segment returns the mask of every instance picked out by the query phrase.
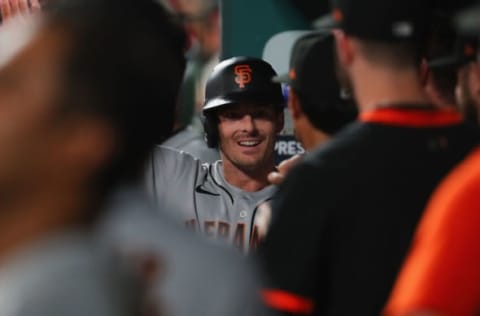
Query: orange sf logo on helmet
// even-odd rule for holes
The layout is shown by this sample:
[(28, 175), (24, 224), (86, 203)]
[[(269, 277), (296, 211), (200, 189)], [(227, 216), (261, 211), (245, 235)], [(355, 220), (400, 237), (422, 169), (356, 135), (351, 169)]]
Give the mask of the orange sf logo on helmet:
[(235, 66), (234, 71), (236, 75), (235, 80), (236, 83), (238, 84), (240, 88), (244, 88), (246, 84), (247, 84), (251, 82), (251, 76), (252, 70), (250, 66), (245, 64), (243, 65), (239, 65)]

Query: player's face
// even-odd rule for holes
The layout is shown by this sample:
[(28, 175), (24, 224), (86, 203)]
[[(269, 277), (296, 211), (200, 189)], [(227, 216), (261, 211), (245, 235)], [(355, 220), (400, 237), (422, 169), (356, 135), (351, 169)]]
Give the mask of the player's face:
[(224, 163), (230, 163), (239, 169), (248, 172), (270, 168), (273, 166), (274, 158), (274, 149), (276, 136), (283, 128), (283, 111), (278, 111), (271, 105), (245, 104), (238, 104), (232, 106), (221, 108), (218, 113), (219, 121), (218, 129), (219, 131), (220, 147)]

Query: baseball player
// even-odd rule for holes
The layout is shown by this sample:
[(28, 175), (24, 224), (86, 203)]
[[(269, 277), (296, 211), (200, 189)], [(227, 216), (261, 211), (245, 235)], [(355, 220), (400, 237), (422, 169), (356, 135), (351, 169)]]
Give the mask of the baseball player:
[[(336, 77), (336, 60), (334, 56), (334, 39), (332, 34), (328, 32), (312, 32), (301, 37), (296, 41), (291, 54), (290, 67), (289, 73), (276, 77), (273, 81), (282, 82), (288, 84), (288, 105), (294, 124), (296, 138), (301, 142), (305, 150), (309, 151), (329, 140), (332, 136), (348, 124), (355, 120), (358, 111), (350, 93), (342, 85)], [(270, 182), (277, 185), (281, 183), (290, 169), (301, 161), (303, 155), (296, 155), (281, 162), (275, 171), (271, 172), (268, 177)]]
[(325, 142), (334, 134), (357, 118), (357, 109), (351, 97), (340, 84), (336, 75), (336, 61), (334, 55), (334, 38), (332, 33), (315, 33), (305, 35), (298, 39), (294, 46), (291, 56), (289, 73), (275, 78), (275, 81), (287, 83), (289, 85), (288, 104), (295, 125), (295, 135), (307, 151), (311, 150)]
[(463, 123), (461, 113), (451, 109), (440, 109), (430, 104), (422, 86), (418, 70), (428, 25), (426, 17), (431, 13), (427, 1), (334, 0), (332, 19), (343, 29), (335, 32), (338, 61), (351, 81), (356, 102), (360, 112), (358, 120), (333, 138), (329, 143), (315, 151), (289, 173), (272, 205), (275, 219), (260, 251), (269, 279), (263, 295), (265, 303), (279, 314), (346, 315), (377, 315), (381, 312), (410, 243), (416, 225), (432, 192), (444, 176), (476, 146), (478, 139), (476, 132)]
[(189, 228), (213, 238), (226, 241), (233, 244), (244, 252), (256, 247), (269, 221), (269, 210), (266, 203), (271, 200), (276, 188), (268, 184), (267, 176), (274, 168), (274, 148), (276, 136), (283, 128), (283, 112), (284, 100), (280, 84), (271, 81), (276, 74), (272, 67), (261, 59), (245, 57), (236, 57), (225, 60), (216, 66), (207, 83), (206, 90), (206, 99), (203, 110), (206, 138), (208, 145), (220, 149), (222, 159), (212, 164), (203, 164), (189, 155), (162, 147), (157, 148), (153, 154), (147, 177), (147, 186), (158, 204), (175, 211), (177, 216)]
[[(478, 197), (480, 193), (480, 150), (478, 147), (446, 177), (435, 191), (427, 206), (426, 210), (418, 227), (408, 256), (402, 267), (384, 311), (385, 316), (404, 316), (427, 315), (433, 316), (448, 315), (462, 316), (479, 315), (480, 309), (480, 250), (478, 246), (480, 217), (480, 206)], [(470, 64), (469, 68), (476, 72), (480, 71), (478, 64), (475, 58), (478, 52), (477, 40), (473, 40), (473, 35), (478, 36), (479, 27), (478, 22), (480, 12), (478, 4), (459, 14), (458, 22), (471, 33), (472, 40), (462, 42), (455, 55), (444, 59), (442, 61), (459, 65)], [(478, 84), (478, 76), (472, 76), (472, 84)]]
[[(125, 39), (118, 29), (99, 22), (108, 17), (112, 19), (135, 16), (138, 11), (124, 6), (112, 14), (110, 5), (121, 1), (91, 2), (68, 0), (55, 2), (55, 12), (21, 18), (14, 17), (0, 27), (0, 78), (0, 102), (5, 110), (0, 117), (1, 124), (0, 193), (2, 197), (0, 223), (2, 234), (0, 238), (0, 316), (61, 316), (65, 315), (118, 316), (139, 316), (142, 290), (118, 262), (118, 257), (112, 249), (103, 245), (92, 231), (92, 227), (107, 210), (105, 200), (118, 184), (132, 182), (131, 174), (139, 174), (150, 151), (126, 160), (126, 153), (132, 151), (138, 153), (151, 142), (131, 142), (129, 136), (141, 132), (127, 127), (123, 119), (128, 118), (136, 127), (137, 119), (152, 118), (151, 110), (157, 106), (155, 102), (138, 102), (137, 96), (157, 90), (158, 78), (168, 83), (173, 77), (180, 81), (182, 73), (181, 64), (176, 63), (177, 77), (173, 71), (167, 76), (156, 76), (154, 80), (142, 71), (125, 72), (117, 69), (115, 85), (107, 79), (120, 60), (124, 62), (132, 61), (128, 52), (119, 53), (115, 43), (124, 43)], [(130, 86), (119, 94), (118, 84), (130, 82), (132, 76), (139, 73), (151, 80), (144, 80), (134, 89)], [(174, 103), (176, 93), (173, 86), (159, 94), (160, 101)], [(159, 40), (162, 51), (167, 52), (173, 47), (165, 40)], [(96, 58), (100, 52), (115, 52), (114, 56), (107, 53), (108, 59)], [(117, 102), (133, 95), (134, 104)], [(137, 115), (136, 120), (127, 112), (128, 108)], [(106, 40), (103, 31), (109, 35)]]
[(478, 197), (480, 193), (480, 150), (478, 149), (471, 154), (446, 178), (435, 192), (429, 204), (417, 230), (412, 249), (398, 277), (385, 310), (385, 315), (392, 316), (404, 316), (427, 315), (433, 316), (446, 315), (464, 316), (477, 315), (480, 311), (480, 250), (478, 246), (480, 217), (480, 207)]

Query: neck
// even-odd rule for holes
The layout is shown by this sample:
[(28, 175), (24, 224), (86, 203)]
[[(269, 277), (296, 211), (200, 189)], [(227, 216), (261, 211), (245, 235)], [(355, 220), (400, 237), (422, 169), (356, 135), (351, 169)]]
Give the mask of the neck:
[(437, 107), (441, 109), (458, 109), (458, 105), (457, 107), (454, 102), (450, 102), (447, 98), (443, 97), (441, 92), (436, 88), (431, 80), (429, 80), (425, 87), (425, 91), (431, 102), (433, 104)]
[(428, 104), (429, 101), (424, 91), (420, 81), (420, 77), (418, 73), (414, 68), (395, 70), (386, 69), (374, 66), (365, 62), (357, 64), (356, 69), (352, 69), (352, 80), (355, 93), (355, 97), (360, 111), (370, 110), (375, 108), (382, 104)]
[(2, 238), (0, 238), (0, 261), (16, 250), (43, 238), (50, 234), (64, 230), (78, 225), (84, 218), (87, 205), (85, 195), (70, 194), (64, 190), (50, 190), (43, 188), (41, 192), (28, 192), (30, 194), (10, 195), (10, 198), (2, 199), (4, 203), (0, 205), (0, 231), (2, 231)]
[(304, 123), (299, 120), (294, 124), (296, 128), (295, 133), (296, 138), (299, 140), (306, 151), (310, 151), (316, 147), (319, 146), (325, 142), (330, 138), (327, 134), (319, 130), (315, 127), (305, 118)]
[(225, 159), (222, 153), (223, 168), (225, 180), (230, 184), (238, 188), (248, 192), (254, 192), (259, 191), (266, 187), (270, 184), (267, 179), (269, 173), (274, 170), (274, 163), (272, 158), (271, 163), (265, 165), (268, 167), (257, 168), (254, 170), (243, 170), (232, 163), (229, 159)]

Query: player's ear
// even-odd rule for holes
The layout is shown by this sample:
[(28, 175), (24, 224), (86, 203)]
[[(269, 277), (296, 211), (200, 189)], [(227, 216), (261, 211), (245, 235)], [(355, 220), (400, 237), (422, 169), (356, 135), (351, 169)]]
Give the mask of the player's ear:
[(343, 31), (339, 30), (335, 30), (333, 33), (335, 38), (336, 46), (336, 51), (338, 60), (341, 66), (348, 67), (352, 62), (354, 58), (355, 52), (353, 43), (351, 38), (346, 35)]

